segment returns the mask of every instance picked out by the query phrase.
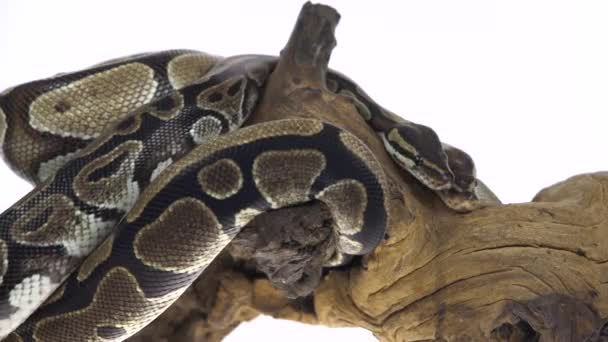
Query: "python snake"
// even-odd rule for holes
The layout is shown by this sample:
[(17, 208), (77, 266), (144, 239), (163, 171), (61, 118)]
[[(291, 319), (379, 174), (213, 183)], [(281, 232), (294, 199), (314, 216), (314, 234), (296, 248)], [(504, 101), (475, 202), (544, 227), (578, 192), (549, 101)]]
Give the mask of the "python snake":
[[(265, 81), (276, 63), (276, 57), (249, 55), (224, 58), (186, 49), (137, 55), (109, 61), (78, 72), (64, 74), (14, 87), (0, 94), (0, 142), (5, 160), (23, 178), (35, 184), (36, 188), (0, 216), (0, 335), (7, 341), (121, 341), (141, 329), (171, 304), (248, 222), (261, 213), (314, 200), (324, 202), (334, 218), (337, 254), (358, 255), (369, 253), (382, 240), (388, 221), (386, 178), (379, 164), (365, 145), (345, 130), (313, 119), (288, 119), (241, 128), (263, 94)], [(479, 206), (475, 190), (478, 186), (472, 162), (465, 153), (442, 143), (430, 128), (400, 119), (375, 103), (353, 81), (332, 70), (327, 75), (328, 89), (351, 100), (360, 114), (379, 133), (394, 160), (442, 198), (447, 205), (462, 212)]]

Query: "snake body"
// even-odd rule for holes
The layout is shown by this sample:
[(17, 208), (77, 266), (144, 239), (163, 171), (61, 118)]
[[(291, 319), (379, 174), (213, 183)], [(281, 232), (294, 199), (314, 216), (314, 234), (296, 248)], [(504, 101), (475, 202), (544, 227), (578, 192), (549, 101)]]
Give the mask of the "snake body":
[(485, 206), (499, 204), (500, 201), (487, 186), (476, 177), (476, 169), (473, 159), (465, 152), (449, 144), (441, 142), (436, 133), (429, 127), (406, 120), (379, 105), (369, 96), (352, 80), (338, 72), (332, 71), (327, 74), (328, 88), (334, 92), (345, 96), (352, 101), (360, 114), (380, 136), (384, 143), (386, 150), (396, 163), (428, 188), (434, 191), (449, 208), (461, 212), (468, 212)]
[[(276, 62), (275, 56), (240, 56), (224, 59), (196, 51), (177, 50), (132, 56), (103, 63), (85, 70), (61, 75), (12, 88), (0, 95), (0, 140), (5, 161), (23, 177), (38, 185), (31, 193), (0, 215), (0, 276), (0, 335), (11, 341), (121, 341), (136, 332), (173, 302), (249, 220), (264, 212), (313, 200), (324, 202), (335, 220), (338, 253), (345, 255), (368, 254), (382, 239), (387, 223), (386, 180), (374, 156), (357, 138), (338, 128), (315, 120), (293, 119), (239, 128), (251, 113), (264, 90), (264, 83)], [(471, 168), (461, 168), (455, 176), (450, 167), (464, 156), (455, 154), (450, 162), (442, 144), (430, 128), (399, 120), (376, 104), (350, 80), (333, 71), (328, 74), (329, 89), (347, 97), (382, 138), (394, 159), (443, 198), (461, 197), (475, 180), (474, 175), (462, 183), (460, 173), (471, 174)]]
[(166, 96), (202, 78), (221, 58), (207, 54), (185, 50), (176, 50), (132, 56), (105, 62), (81, 71), (63, 74), (46, 79), (30, 82), (7, 90), (0, 98), (0, 140), (4, 159), (20, 176), (34, 184), (38, 184), (52, 174), (78, 151), (86, 146), (99, 136), (109, 124), (125, 117), (143, 105)]

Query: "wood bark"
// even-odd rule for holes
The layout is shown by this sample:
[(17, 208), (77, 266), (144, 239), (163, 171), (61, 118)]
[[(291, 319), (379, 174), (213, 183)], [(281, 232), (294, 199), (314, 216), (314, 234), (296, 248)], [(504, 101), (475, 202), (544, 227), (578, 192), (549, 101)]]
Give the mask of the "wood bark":
[[(307, 3), (303, 7), (293, 32), (267, 85), (264, 96), (250, 124), (293, 117), (312, 117), (332, 123), (353, 133), (369, 146), (383, 166), (391, 185), (390, 225), (387, 239), (371, 254), (354, 261), (349, 267), (322, 270), (320, 260), (331, 243), (327, 212), (318, 204), (281, 210), (260, 216), (241, 233), (237, 239), (171, 309), (129, 341), (219, 341), (239, 324), (261, 314), (331, 327), (354, 326), (370, 330), (382, 341), (608, 341), (608, 246), (608, 172), (579, 175), (540, 191), (530, 203), (494, 206), (461, 215), (446, 208), (437, 197), (396, 166), (386, 153), (380, 141), (349, 100), (325, 89), (325, 74), (331, 51), (335, 45), (334, 30), (339, 19), (337, 12), (329, 7)], [(297, 261), (292, 268), (280, 261)]]

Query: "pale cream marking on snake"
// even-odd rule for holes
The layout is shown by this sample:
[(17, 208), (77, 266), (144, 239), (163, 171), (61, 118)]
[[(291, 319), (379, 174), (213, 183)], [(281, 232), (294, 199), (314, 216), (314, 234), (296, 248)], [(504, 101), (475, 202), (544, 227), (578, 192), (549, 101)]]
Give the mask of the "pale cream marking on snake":
[(306, 149), (300, 150), (278, 151), (270, 151), (262, 153), (254, 160), (252, 171), (255, 184), (262, 195), (272, 208), (278, 208), (305, 201), (308, 199), (311, 187), (326, 166), (325, 156), (320, 152), (316, 150)]
[[(362, 160), (366, 165), (378, 179), (381, 184), (388, 184), (384, 171), (380, 167), (378, 163), (369, 162), (377, 159), (368, 147), (360, 142), (357, 138), (350, 134), (344, 132), (340, 132), (339, 137), (342, 144)], [(384, 196), (385, 198), (385, 207), (388, 207), (388, 196)]]
[(40, 95), (30, 106), (30, 113), (29, 122), (32, 127), (42, 132), (48, 132), (65, 137), (75, 137), (85, 139), (92, 139), (99, 135), (109, 122), (112, 122), (150, 101), (154, 96), (158, 83), (154, 78), (154, 69), (140, 63), (131, 63), (123, 65), (95, 74)]
[(78, 281), (82, 282), (87, 279), (97, 266), (107, 259), (110, 255), (112, 250), (114, 239), (113, 235), (104, 240), (101, 245), (96, 248), (82, 263), (78, 271), (77, 277)]
[(413, 155), (415, 155), (418, 153), (416, 148), (409, 144), (399, 133), (397, 129), (391, 129), (386, 136), (388, 140), (395, 143), (400, 147), (408, 152)]
[[(119, 122), (113, 126), (109, 132), (114, 133), (111, 135), (117, 134), (124, 135), (122, 136), (128, 135), (135, 132), (141, 128), (142, 118), (143, 113), (135, 113), (137, 114), (127, 116)], [(101, 139), (96, 139), (99, 140)]]
[[(391, 157), (396, 159), (398, 164), (403, 168), (411, 169), (415, 167), (415, 164), (413, 160), (404, 157), (389, 143), (387, 138), (383, 135), (381, 135), (385, 148)], [(408, 144), (404, 144), (406, 145), (400, 146), (408, 151), (412, 150), (405, 147), (406, 146), (412, 147)]]
[[(364, 162), (369, 170), (373, 173), (378, 180), (380, 184), (389, 184), (388, 180), (384, 171), (377, 162), (371, 162), (376, 160), (376, 158), (369, 148), (351, 134), (342, 131), (339, 135), (340, 141), (343, 145), (356, 155), (358, 156), (360, 160)], [(382, 195), (384, 200), (384, 208), (390, 208), (389, 197), (391, 196)], [(390, 215), (390, 211), (387, 211), (387, 222), (389, 222), (387, 226), (390, 226), (391, 217)], [(352, 241), (351, 246), (355, 247), (356, 242)], [(344, 253), (351, 254), (346, 250), (342, 250)], [(370, 195), (366, 190), (366, 196)], [(344, 239), (348, 239), (345, 236)]]
[(168, 158), (168, 159), (157, 164), (157, 166), (152, 172), (150, 177), (150, 181), (152, 181), (158, 177), (163, 171), (173, 163), (173, 159), (172, 158)]
[(62, 298), (65, 293), (66, 287), (66, 283), (65, 283), (60, 286), (53, 292), (51, 296), (49, 296), (41, 306), (41, 307), (55, 302)]
[(241, 76), (232, 78), (217, 85), (208, 88), (197, 96), (197, 102), (200, 109), (207, 110), (211, 110), (221, 114), (225, 117), (229, 124), (230, 130), (235, 129), (240, 126), (243, 120), (241, 108), (245, 97), (243, 94), (245, 90), (246, 80)]
[(469, 192), (465, 193), (456, 191), (452, 189), (439, 191), (437, 193), (441, 200), (450, 208), (454, 210), (462, 212), (466, 212), (471, 211), (478, 208), (483, 205), (478, 200), (474, 201), (470, 201), (477, 196), (476, 192)]
[(53, 176), (57, 171), (60, 168), (66, 163), (73, 158), (73, 157), (82, 150), (78, 150), (64, 155), (60, 155), (54, 158), (40, 164), (38, 172), (38, 180), (45, 180), (48, 178)]
[(351, 239), (344, 235), (339, 235), (337, 244), (340, 252), (347, 254), (357, 255), (358, 254), (363, 250), (363, 246), (361, 243)]
[[(85, 308), (56, 316), (46, 318), (37, 323), (33, 335), (35, 341), (54, 342), (61, 342), (70, 341), (72, 336), (78, 336), (84, 341), (107, 341), (122, 340), (138, 331), (159, 315), (163, 310), (159, 308), (161, 304), (174, 300), (184, 292), (186, 288), (179, 289), (162, 297), (154, 298), (147, 298), (138, 283), (136, 278), (126, 269), (122, 267), (117, 267), (110, 270), (100, 282), (89, 306)], [(118, 336), (103, 336), (104, 327), (118, 328), (125, 333)]]
[[(14, 171), (22, 178), (33, 184), (38, 183), (43, 180), (36, 179), (39, 156), (50, 153), (51, 157), (55, 153), (52, 145), (41, 144), (37, 136), (27, 133), (32, 129), (26, 124), (17, 124), (10, 127), (10, 132), (12, 136), (17, 138), (10, 141), (8, 135), (5, 136), (4, 144), (1, 150), (5, 161), (14, 167)], [(34, 147), (35, 152), (33, 153), (30, 147)]]
[(303, 136), (311, 136), (317, 134), (322, 131), (323, 127), (322, 122), (315, 120), (283, 120), (278, 122), (269, 129), (263, 130), (255, 129), (255, 126), (247, 127), (233, 132), (229, 135), (220, 136), (206, 144), (198, 147), (166, 169), (163, 177), (157, 179), (148, 186), (146, 188), (135, 205), (129, 212), (126, 218), (127, 222), (132, 222), (138, 218), (148, 203), (162, 189), (185, 167), (195, 163), (199, 160), (219, 151), (233, 147), (247, 144), (256, 140), (274, 136), (296, 135)]
[[(143, 144), (141, 141), (129, 140), (116, 147), (110, 152), (92, 161), (83, 167), (74, 179), (73, 183), (74, 191), (79, 198), (87, 203), (105, 208), (115, 208), (120, 209), (126, 212), (132, 207), (139, 194), (139, 186), (133, 179), (133, 171), (135, 168), (135, 161), (143, 149)], [(108, 166), (112, 163), (116, 163), (117, 159), (121, 165), (113, 172), (109, 174), (107, 173), (101, 178), (91, 180), (90, 177), (98, 170)]]
[(462, 212), (472, 211), (483, 207), (500, 205), (501, 201), (496, 196), (482, 181), (476, 178), (476, 170), (474, 162), (466, 152), (443, 142), (443, 149), (448, 157), (450, 169), (454, 172), (455, 178), (452, 189), (436, 192), (447, 206), (454, 210)]
[[(2, 146), (4, 142), (6, 132), (7, 128), (6, 115), (4, 111), (0, 107), (0, 146)], [(2, 153), (2, 149), (0, 149), (0, 153)]]
[(392, 121), (396, 123), (410, 123), (411, 121), (406, 120), (393, 112), (384, 108), (381, 107), (379, 108), (381, 113)]
[(214, 117), (210, 116), (205, 116), (193, 124), (189, 132), (194, 142), (198, 145), (200, 145), (209, 141), (220, 135), (222, 128), (222, 124), (220, 120)]
[(465, 212), (473, 211), (480, 208), (501, 205), (502, 203), (500, 200), (481, 180), (477, 179), (475, 185), (471, 191), (458, 192), (454, 190), (447, 190), (436, 192), (447, 206), (454, 210)]
[(368, 121), (372, 119), (372, 114), (368, 107), (358, 99), (356, 95), (351, 92), (346, 90), (342, 90), (339, 94), (344, 96), (350, 100), (356, 108), (358, 112), (364, 119), (364, 120)]
[[(326, 81), (326, 85), (327, 89), (336, 94), (341, 95), (347, 98), (352, 101), (359, 113), (363, 118), (364, 120), (369, 121), (372, 119), (373, 115), (368, 106), (364, 104), (365, 103), (358, 98), (362, 98), (370, 103), (374, 104), (375, 102), (368, 94), (353, 81), (348, 77), (338, 71), (332, 70), (331, 72), (335, 75), (331, 77), (336, 77), (344, 79), (355, 84), (354, 92), (346, 89), (342, 89), (338, 92), (340, 85), (336, 80), (332, 78), (328, 78)], [(395, 122), (398, 122), (403, 119), (398, 118), (400, 119)], [(379, 110), (383, 110), (380, 106)]]
[[(166, 121), (171, 119), (177, 115), (181, 111), (184, 106), (184, 100), (182, 95), (177, 92), (171, 93), (171, 95), (161, 99), (145, 107), (144, 108), (152, 115), (162, 120)], [(165, 106), (168, 108), (163, 108)]]
[(170, 61), (167, 67), (167, 73), (169, 81), (174, 89), (180, 89), (195, 82), (200, 79), (210, 70), (213, 65), (219, 61), (222, 58), (204, 53), (187, 53), (176, 57)]
[(76, 266), (77, 258), (55, 254), (53, 255), (38, 255), (20, 262), (20, 265), (23, 270), (23, 274), (42, 274), (50, 276), (53, 282), (59, 282), (62, 278), (64, 276)]
[[(193, 198), (183, 198), (174, 202), (153, 222), (144, 227), (136, 234), (133, 246), (134, 252), (137, 258), (146, 265), (162, 271), (170, 271), (180, 273), (187, 273), (197, 271), (207, 266), (232, 238), (222, 230), (222, 226), (213, 212), (200, 200)], [(166, 249), (173, 250), (174, 258), (166, 258)], [(170, 234), (164, 229), (167, 225), (173, 227)]]
[(461, 192), (468, 192), (470, 193), (475, 191), (476, 183), (476, 168), (473, 160), (467, 153), (457, 148), (446, 143), (443, 143), (442, 146), (448, 158), (450, 168), (454, 173), (456, 177), (453, 186), (454, 190)]
[(117, 125), (108, 130), (112, 134), (105, 134), (105, 138), (98, 137), (98, 138), (84, 148), (64, 155), (60, 155), (45, 162), (40, 163), (37, 176), (38, 182), (46, 180), (52, 177), (57, 171), (60, 168), (73, 158), (79, 153), (83, 156), (96, 151), (97, 148), (102, 145), (113, 135), (128, 135), (140, 128), (141, 120), (141, 114), (131, 115), (124, 119)]
[(239, 166), (232, 159), (221, 159), (201, 169), (197, 175), (198, 181), (202, 188), (202, 190), (210, 196), (216, 199), (221, 200), (228, 198), (237, 193), (242, 188), (243, 182), (243, 175)]
[(333, 267), (341, 265), (343, 265), (349, 260), (348, 256), (343, 253), (342, 253), (337, 250), (335, 250), (333, 254), (331, 254), (329, 258), (324, 262), (323, 266), (326, 267)]
[[(33, 246), (49, 246), (60, 245), (64, 246), (68, 255), (80, 257), (88, 255), (101, 241), (112, 227), (115, 222), (107, 222), (92, 215), (80, 211), (66, 195), (53, 194), (37, 205), (33, 207), (25, 214), (16, 221), (10, 229), (11, 237), (16, 241), (23, 244)], [(27, 224), (46, 214), (46, 219), (34, 229)]]
[(234, 221), (235, 226), (244, 226), (252, 220), (258, 215), (263, 212), (254, 208), (246, 208), (239, 211), (239, 212), (235, 214)]
[[(415, 148), (406, 142), (399, 134), (395, 128), (389, 132), (388, 138), (384, 136), (381, 136), (387, 153), (404, 169), (417, 179), (424, 184), (432, 184), (433, 180), (424, 172), (417, 172), (417, 166), (414, 161), (409, 158), (405, 157), (388, 142), (389, 140), (397, 144), (401, 148), (407, 151), (413, 155), (417, 155), (418, 153)], [(446, 188), (455, 185), (452, 183), (446, 183), (443, 187), (439, 187), (433, 190), (438, 194), (456, 193), (454, 191), (450, 191)], [(423, 162), (424, 167), (435, 170), (439, 173), (441, 173), (445, 170), (435, 164), (424, 160)], [(454, 200), (452, 198), (451, 200), (445, 203), (450, 203)], [(453, 209), (456, 207), (449, 206)], [(446, 200), (449, 196), (445, 196)]]
[(4, 331), (12, 331), (19, 325), (18, 323), (27, 318), (40, 303), (44, 301), (60, 284), (52, 282), (50, 276), (43, 276), (39, 274), (35, 274), (25, 278), (10, 291), (8, 300), (10, 304), (18, 309), (12, 313), (10, 319), (0, 320), (0, 328)]
[(5, 275), (8, 268), (8, 248), (5, 241), (4, 240), (0, 240), (0, 284), (2, 283), (4, 275)]
[(340, 231), (346, 234), (351, 235), (357, 233), (362, 230), (363, 226), (365, 208), (367, 207), (367, 193), (364, 185), (357, 180), (349, 179), (345, 179), (331, 185), (322, 190), (316, 197), (324, 202), (332, 210), (334, 222), (340, 227)]
[(81, 150), (74, 153), (80, 153), (80, 156), (85, 156), (97, 152), (98, 148), (103, 145), (114, 136), (119, 135), (125, 136), (138, 131), (141, 127), (143, 111), (139, 110), (119, 121), (113, 124), (109, 125), (108, 130), (105, 131), (99, 136), (88, 144)]

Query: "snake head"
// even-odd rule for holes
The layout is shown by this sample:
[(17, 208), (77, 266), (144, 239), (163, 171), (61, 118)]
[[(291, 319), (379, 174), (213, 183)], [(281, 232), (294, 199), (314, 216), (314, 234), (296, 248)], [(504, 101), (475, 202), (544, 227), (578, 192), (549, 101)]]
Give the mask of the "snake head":
[(383, 139), (386, 149), (391, 156), (398, 164), (426, 186), (432, 190), (445, 190), (453, 186), (454, 176), (448, 164), (448, 159), (443, 149), (441, 141), (435, 132), (429, 127), (409, 122), (405, 123), (400, 123), (390, 128), (381, 135)]
[(443, 148), (448, 158), (448, 164), (454, 175), (454, 182), (453, 189), (459, 192), (473, 193), (477, 185), (476, 170), (473, 159), (465, 152), (455, 147), (444, 143)]

